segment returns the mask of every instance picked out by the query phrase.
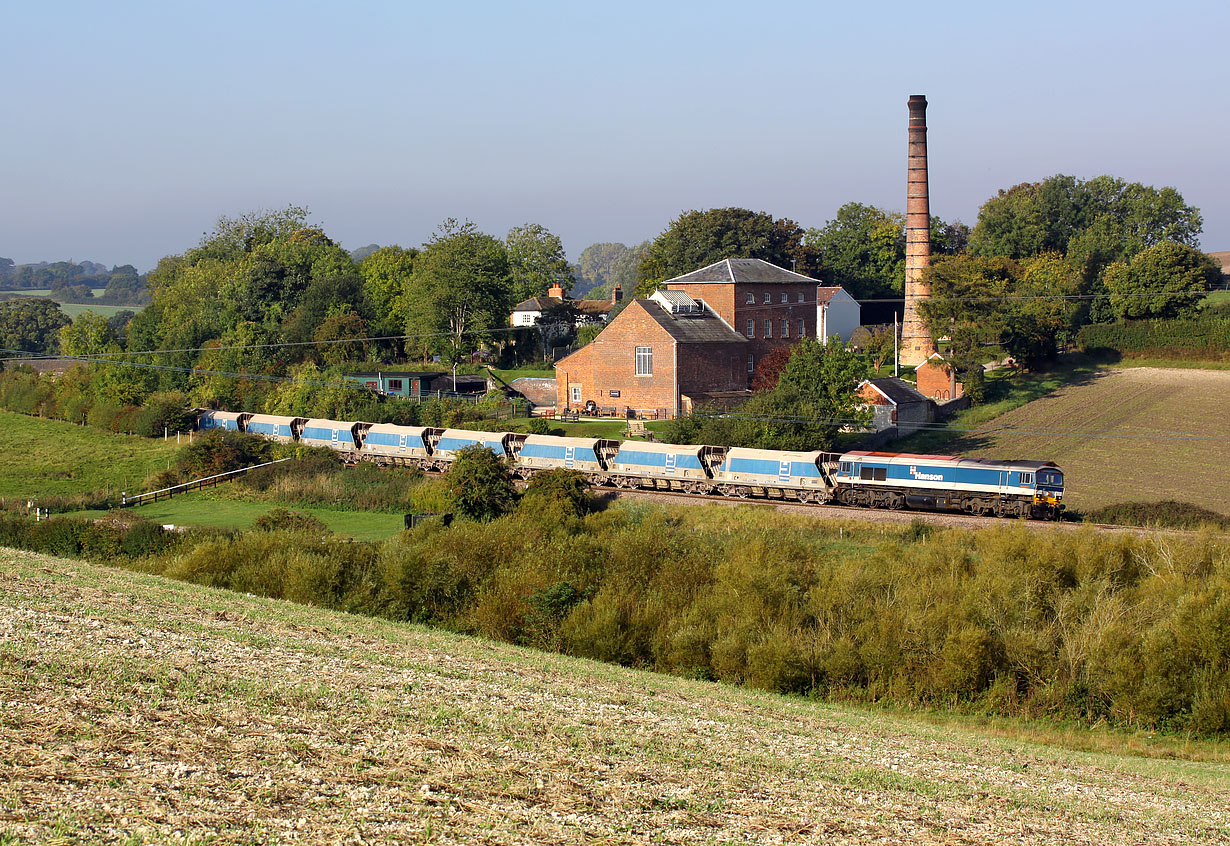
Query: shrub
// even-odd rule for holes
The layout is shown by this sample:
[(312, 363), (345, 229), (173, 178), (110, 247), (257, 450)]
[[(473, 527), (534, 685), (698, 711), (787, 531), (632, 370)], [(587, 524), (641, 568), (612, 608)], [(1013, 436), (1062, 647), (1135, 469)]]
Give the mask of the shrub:
[(493, 519), (511, 510), (516, 503), (518, 498), (508, 463), (488, 448), (477, 445), (472, 445), (459, 450), (445, 477), (446, 486), (459, 512), (472, 519), (483, 521)]
[(260, 531), (291, 531), (309, 533), (319, 535), (331, 533), (324, 521), (308, 513), (300, 511), (294, 511), (279, 507), (259, 516), (254, 522), (254, 528)]

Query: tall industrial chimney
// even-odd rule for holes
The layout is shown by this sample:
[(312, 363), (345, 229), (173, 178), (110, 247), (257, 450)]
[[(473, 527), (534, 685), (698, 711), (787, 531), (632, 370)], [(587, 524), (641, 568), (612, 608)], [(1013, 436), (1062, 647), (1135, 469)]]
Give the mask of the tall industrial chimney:
[(900, 362), (908, 366), (915, 366), (924, 362), (935, 349), (935, 344), (918, 309), (919, 301), (930, 295), (929, 285), (922, 281), (923, 270), (930, 265), (930, 219), (927, 156), (926, 98), (922, 95), (912, 95), (908, 101), (909, 118), (908, 129), (906, 230), (905, 305), (901, 342)]

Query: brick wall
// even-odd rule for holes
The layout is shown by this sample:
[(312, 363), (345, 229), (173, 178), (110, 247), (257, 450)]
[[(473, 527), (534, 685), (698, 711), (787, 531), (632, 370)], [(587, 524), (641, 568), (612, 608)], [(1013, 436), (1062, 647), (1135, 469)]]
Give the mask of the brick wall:
[[(802, 337), (816, 337), (817, 288), (814, 284), (750, 283), (670, 283), (669, 290), (681, 290), (696, 299), (701, 299), (737, 331), (750, 339), (744, 355), (744, 369), (746, 373), (746, 355), (751, 354), (757, 362), (772, 350), (795, 343)], [(771, 337), (766, 337), (765, 320), (772, 321)], [(788, 335), (783, 339), (782, 320), (788, 321)], [(799, 336), (799, 319), (804, 321), (804, 336)], [(753, 330), (749, 337), (748, 320), (754, 321)], [(781, 303), (781, 294), (787, 294), (788, 303)], [(753, 304), (748, 302), (749, 293), (754, 300)], [(798, 302), (799, 294), (803, 295), (803, 302)], [(766, 293), (771, 300), (765, 304)]]
[[(660, 411), (673, 416), (678, 406), (679, 392), (742, 390), (747, 386), (746, 355), (744, 343), (688, 343), (676, 345), (676, 341), (646, 310), (646, 306), (634, 300), (592, 343), (556, 363), (557, 409), (580, 408), (590, 399), (601, 408), (615, 408), (619, 414), (634, 411)], [(652, 352), (652, 376), (636, 376), (636, 347), (649, 347)], [(572, 400), (572, 389), (580, 386), (580, 402)], [(676, 353), (679, 362), (676, 380)]]
[(948, 400), (963, 397), (963, 385), (956, 381), (955, 371), (949, 363), (936, 359), (931, 359), (918, 366), (915, 371), (918, 391), (928, 397), (938, 400)]

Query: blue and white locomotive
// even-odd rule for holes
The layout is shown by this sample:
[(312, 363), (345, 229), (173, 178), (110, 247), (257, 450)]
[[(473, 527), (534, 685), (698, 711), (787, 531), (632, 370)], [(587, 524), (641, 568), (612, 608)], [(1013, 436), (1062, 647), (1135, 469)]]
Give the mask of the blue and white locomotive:
[(865, 451), (841, 453), (769, 450), (476, 431), (207, 411), (200, 414), (198, 427), (244, 431), (279, 441), (294, 441), (335, 450), (348, 462), (366, 461), (446, 471), (460, 449), (478, 444), (505, 458), (520, 479), (557, 467), (583, 472), (594, 485), (821, 504), (830, 502), (871, 508), (947, 510), (1005, 517), (1058, 518), (1063, 509), (1064, 476), (1054, 462), (1012, 461)]

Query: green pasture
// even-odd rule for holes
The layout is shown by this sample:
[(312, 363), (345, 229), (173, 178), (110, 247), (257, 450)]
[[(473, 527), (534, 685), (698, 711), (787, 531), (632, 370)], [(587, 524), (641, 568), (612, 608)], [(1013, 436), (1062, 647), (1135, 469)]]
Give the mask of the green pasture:
[(104, 490), (139, 490), (149, 475), (170, 467), (176, 448), (175, 440), (164, 441), (112, 433), (59, 421), (36, 418), (9, 412), (0, 412), (0, 453), (5, 459), (0, 465), (0, 497), (36, 498), (40, 496), (70, 496)]
[[(250, 528), (257, 518), (279, 507), (310, 514), (320, 519), (335, 533), (358, 540), (379, 541), (403, 531), (403, 515), (378, 512), (341, 511), (315, 506), (216, 498), (205, 492), (190, 492), (162, 501), (132, 508), (131, 512), (145, 519), (160, 523), (181, 526), (241, 530)], [(106, 517), (107, 511), (92, 510), (74, 513), (74, 517)]]

